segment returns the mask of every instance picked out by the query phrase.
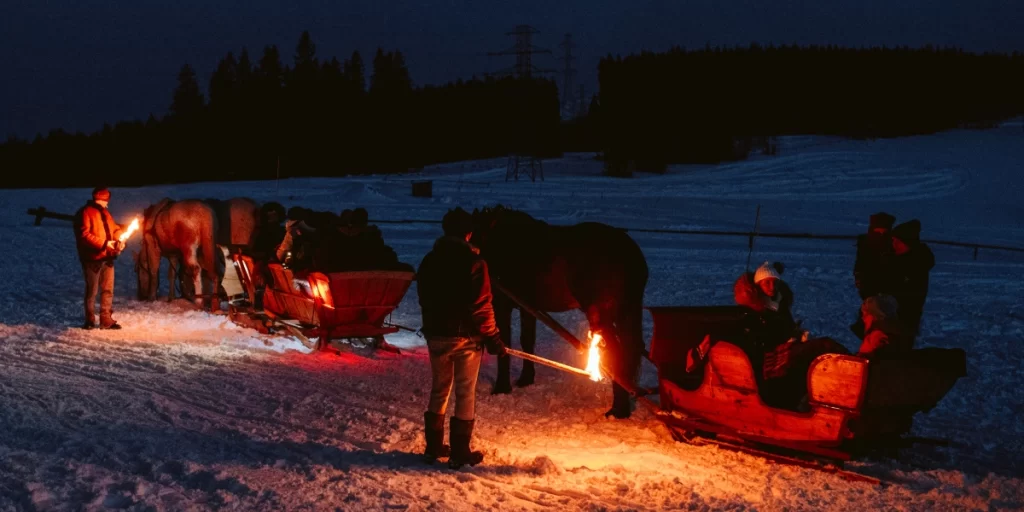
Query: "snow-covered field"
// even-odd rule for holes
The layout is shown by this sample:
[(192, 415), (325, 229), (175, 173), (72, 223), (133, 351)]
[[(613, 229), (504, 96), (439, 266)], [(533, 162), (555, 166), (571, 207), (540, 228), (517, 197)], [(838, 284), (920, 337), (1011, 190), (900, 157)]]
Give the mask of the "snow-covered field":
[[(982, 250), (974, 261), (971, 250), (937, 246), (920, 346), (963, 347), (969, 354), (969, 373), (934, 411), (917, 417), (915, 434), (952, 439), (948, 448), (917, 447), (901, 461), (856, 462), (847, 466), (888, 482), (879, 487), (710, 447), (676, 444), (659, 422), (641, 407), (630, 421), (604, 419), (611, 395), (607, 385), (540, 367), (537, 385), (502, 396), (489, 395), (496, 368), (490, 355), (482, 371), (475, 445), (487, 452), (486, 464), (456, 472), (420, 463), (422, 416), (429, 388), (429, 368), (422, 340), (407, 332), (390, 338), (405, 354), (307, 355), (295, 339), (262, 335), (178, 304), (135, 302), (131, 257), (118, 260), (115, 317), (126, 327), (121, 331), (81, 331), (81, 275), (68, 223), (50, 220), (35, 228), (25, 210), (36, 205), (71, 213), (88, 198), (88, 190), (0, 191), (0, 272), (6, 287), (0, 295), (0, 510), (365, 510), (689, 510), (732, 509), (987, 510), (1024, 508), (1024, 356), (1024, 254)], [(786, 139), (780, 155), (720, 166), (677, 166), (668, 175), (621, 180), (603, 177), (591, 154), (544, 162), (546, 182), (504, 182), (504, 160), (451, 164), (425, 170), (424, 176), (311, 179), (114, 189), (112, 211), (125, 220), (162, 197), (250, 197), (331, 210), (365, 206), (378, 219), (440, 219), (446, 209), (503, 203), (557, 224), (596, 219), (624, 227), (749, 229), (761, 204), (761, 230), (859, 234), (875, 210), (923, 220), (923, 237), (1024, 246), (1023, 135), (1019, 121), (988, 132), (962, 131), (895, 140), (851, 141), (804, 137)], [(851, 277), (854, 249), (850, 241), (758, 239), (752, 262), (781, 259), (796, 297), (796, 314), (813, 333), (832, 336), (855, 350), (857, 341), (848, 330), (859, 304)], [(647, 305), (730, 304), (732, 283), (746, 263), (745, 238), (636, 234), (651, 267)], [(409, 263), (418, 264), (439, 234), (439, 225), (382, 225), (386, 239)], [(541, 327), (539, 354), (582, 366), (581, 355)], [(399, 325), (420, 326), (414, 288), (393, 317)], [(409, 180), (434, 178), (434, 199), (411, 198)], [(557, 316), (580, 334), (587, 330), (581, 314)]]

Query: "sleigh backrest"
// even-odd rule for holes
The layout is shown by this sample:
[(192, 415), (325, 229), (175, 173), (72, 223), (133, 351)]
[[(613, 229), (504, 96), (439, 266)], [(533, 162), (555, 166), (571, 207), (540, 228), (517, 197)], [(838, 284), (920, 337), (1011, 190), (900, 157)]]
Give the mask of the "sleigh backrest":
[(812, 362), (808, 371), (808, 391), (810, 403), (820, 405), (858, 411), (863, 405), (867, 387), (868, 377), (868, 361), (863, 358), (838, 354), (826, 354), (818, 357)]
[(715, 342), (710, 351), (708, 366), (710, 374), (708, 377), (713, 384), (731, 388), (747, 393), (757, 393), (758, 389), (750, 360), (746, 354), (737, 346), (727, 342)]

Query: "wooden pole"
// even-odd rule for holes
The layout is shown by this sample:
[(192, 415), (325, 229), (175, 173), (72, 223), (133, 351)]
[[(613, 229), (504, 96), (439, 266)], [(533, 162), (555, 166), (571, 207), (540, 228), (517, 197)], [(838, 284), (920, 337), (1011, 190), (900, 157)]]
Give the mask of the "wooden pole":
[(524, 311), (538, 319), (571, 344), (578, 350), (582, 351), (586, 345), (545, 312), (539, 311), (528, 305), (499, 282), (493, 282), (495, 288), (519, 306)]
[(511, 356), (517, 357), (540, 364), (571, 373), (589, 377), (591, 375), (584, 370), (555, 361), (531, 354), (517, 350), (506, 348), (506, 353)]
[(746, 271), (749, 272), (750, 270), (750, 261), (752, 254), (754, 244), (754, 240), (757, 235), (757, 232), (759, 228), (759, 217), (761, 205), (759, 204), (756, 211), (754, 230), (750, 233), (748, 243), (748, 254), (746, 266)]

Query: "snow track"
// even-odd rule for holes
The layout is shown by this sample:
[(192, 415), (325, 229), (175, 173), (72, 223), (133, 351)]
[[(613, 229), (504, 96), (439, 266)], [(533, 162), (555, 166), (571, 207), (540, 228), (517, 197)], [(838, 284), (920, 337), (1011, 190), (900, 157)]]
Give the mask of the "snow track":
[[(484, 465), (455, 472), (420, 463), (422, 414), (429, 389), (429, 366), (422, 340), (407, 332), (389, 338), (404, 354), (308, 354), (295, 338), (262, 335), (180, 304), (135, 302), (131, 258), (118, 260), (115, 317), (126, 327), (120, 331), (80, 331), (80, 270), (67, 224), (50, 220), (35, 228), (24, 209), (39, 206), (72, 213), (88, 196), (85, 190), (31, 190), (0, 193), (0, 238), (10, 253), (0, 264), (9, 286), (0, 297), (0, 510), (734, 510), (995, 510), (1024, 508), (1024, 409), (1021, 342), (1024, 337), (1024, 258), (984, 250), (975, 262), (968, 250), (938, 248), (920, 345), (965, 348), (970, 372), (934, 411), (917, 417), (914, 434), (952, 439), (951, 447), (916, 446), (900, 461), (863, 461), (847, 467), (889, 482), (878, 487), (717, 448), (675, 443), (661, 424), (642, 407), (627, 421), (606, 420), (609, 386), (541, 367), (535, 386), (493, 397), (494, 359), (488, 355), (479, 387), (476, 446), (488, 454)], [(195, 184), (114, 191), (114, 215), (125, 219), (162, 197), (248, 197), (333, 210), (366, 206), (374, 218), (438, 219), (454, 204), (470, 208), (502, 202), (558, 224), (600, 219), (620, 226), (713, 229), (750, 228), (757, 203), (762, 205), (762, 230), (856, 233), (864, 229), (868, 214), (881, 210), (923, 221), (925, 236), (1024, 245), (1020, 213), (1018, 163), (1024, 154), (1018, 127), (984, 132), (955, 132), (889, 141), (847, 141), (806, 137), (783, 140), (783, 155), (718, 166), (674, 166), (667, 175), (620, 180), (605, 178), (590, 154), (545, 162), (546, 182), (505, 183), (503, 159), (437, 166), (418, 176), (287, 180), (280, 182)], [(783, 259), (803, 326), (857, 348), (848, 328), (858, 306), (850, 272), (854, 249), (849, 242), (760, 239), (753, 260)], [(729, 304), (732, 284), (746, 260), (746, 239), (636, 234), (651, 267), (647, 305)], [(417, 264), (441, 231), (437, 225), (381, 225), (403, 260)], [(581, 356), (541, 327), (538, 353), (567, 363), (582, 364)], [(394, 315), (394, 322), (418, 328), (419, 315), (414, 286)], [(434, 199), (410, 198), (408, 180), (435, 178)], [(580, 313), (556, 315), (579, 335), (587, 329)], [(652, 385), (653, 370), (647, 365), (644, 383)]]

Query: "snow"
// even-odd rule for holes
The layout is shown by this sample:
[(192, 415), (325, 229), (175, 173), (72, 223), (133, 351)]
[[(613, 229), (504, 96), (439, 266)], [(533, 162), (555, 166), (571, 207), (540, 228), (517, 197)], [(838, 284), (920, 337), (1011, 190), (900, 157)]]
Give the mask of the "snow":
[[(294, 338), (260, 334), (178, 303), (137, 303), (131, 257), (118, 259), (115, 309), (122, 331), (81, 331), (81, 274), (68, 224), (50, 219), (34, 227), (27, 207), (73, 212), (88, 196), (87, 189), (0, 191), (0, 241), (8, 250), (0, 269), (8, 284), (0, 301), (0, 510), (364, 510), (609, 510), (814, 509), (988, 510), (1024, 508), (1024, 404), (1021, 342), (1024, 337), (1024, 254), (970, 249), (932, 245), (936, 256), (920, 345), (967, 349), (969, 373), (935, 409), (916, 418), (914, 434), (953, 440), (950, 447), (916, 447), (899, 460), (859, 461), (847, 467), (888, 482), (881, 487), (708, 446), (681, 444), (642, 406), (629, 421), (604, 419), (611, 395), (608, 386), (539, 366), (537, 384), (500, 397), (489, 395), (496, 371), (491, 355), (482, 369), (475, 445), (488, 455), (483, 465), (454, 472), (420, 463), (422, 416), (429, 389), (429, 366), (422, 338), (406, 330), (387, 339), (404, 353), (311, 354)], [(921, 218), (925, 237), (1024, 246), (1021, 163), (1024, 137), (1019, 121), (990, 131), (953, 131), (930, 136), (870, 141), (795, 136), (782, 141), (780, 155), (715, 166), (673, 166), (667, 175), (617, 179), (602, 177), (592, 154), (576, 154), (544, 162), (546, 182), (505, 182), (503, 158), (431, 167), (418, 175), (177, 185), (113, 190), (113, 214), (125, 221), (162, 197), (250, 197), (331, 210), (366, 206), (374, 219), (437, 219), (456, 204), (468, 208), (504, 203), (556, 224), (595, 220), (633, 228), (749, 229), (761, 204), (761, 231), (862, 233), (870, 214), (883, 209), (903, 220)], [(831, 336), (853, 349), (857, 341), (848, 330), (859, 304), (850, 276), (854, 253), (851, 241), (757, 239), (752, 262), (781, 259), (796, 297), (795, 312), (813, 333)], [(645, 302), (650, 306), (729, 304), (732, 282), (746, 263), (746, 239), (635, 233), (652, 269)], [(405, 261), (417, 264), (440, 233), (435, 224), (380, 224), (386, 238)], [(582, 367), (585, 359), (542, 326), (538, 354)], [(392, 320), (416, 329), (420, 322), (413, 287)], [(411, 198), (409, 181), (434, 178), (434, 198)], [(587, 331), (582, 314), (555, 315), (580, 336)], [(647, 366), (644, 383), (653, 384), (654, 369)]]

